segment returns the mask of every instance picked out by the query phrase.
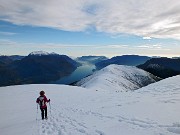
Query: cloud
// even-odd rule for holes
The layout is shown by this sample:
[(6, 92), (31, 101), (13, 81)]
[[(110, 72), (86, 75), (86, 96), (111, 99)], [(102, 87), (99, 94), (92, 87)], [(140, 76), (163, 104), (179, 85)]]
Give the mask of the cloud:
[[(29, 43), (25, 42), (18, 42), (7, 39), (0, 39), (0, 46), (9, 46), (20, 47), (33, 48), (40, 49), (38, 48), (51, 49), (58, 49), (59, 47), (59, 49), (63, 48), (61, 49), (66, 48), (95, 48), (98, 46), (96, 45), (84, 45), (72, 44), (68, 44), (52, 43), (33, 43), (27, 42)], [(101, 46), (100, 44), (99, 46)]]
[(180, 50), (180, 46), (177, 42), (177, 44), (165, 44), (161, 43), (157, 44), (134, 45), (134, 46), (120, 44), (104, 45), (77, 45), (79, 44), (73, 45), (69, 44), (49, 43), (33, 43), (19, 42), (7, 39), (0, 39), (0, 43), (1, 53), (5, 55), (12, 55), (16, 54), (23, 55), (28, 55), (30, 52), (37, 51), (41, 50), (49, 52), (55, 52), (60, 54), (64, 54), (69, 56), (73, 56), (77, 57), (77, 56), (94, 55), (101, 55), (110, 57), (123, 55), (132, 54), (140, 55), (153, 56), (162, 56), (171, 57), (178, 56), (179, 58)]
[(9, 36), (11, 36), (16, 34), (18, 33), (8, 32), (0, 31), (0, 35)]
[(113, 35), (118, 34), (131, 34), (144, 37), (169, 38), (180, 39), (180, 0), (162, 0), (164, 1), (156, 0), (97, 0), (88, 0), (90, 1), (82, 0), (37, 0), (25, 0), (21, 1), (17, 0), (0, 0), (0, 20), (4, 20), (20, 25), (28, 25), (44, 27), (49, 27), (69, 31), (85, 31), (93, 26), (98, 32), (102, 32), (109, 33)]
[(0, 46), (12, 46), (19, 47), (19, 44), (17, 42), (6, 39), (0, 39)]
[(98, 46), (96, 45), (76, 45), (62, 44), (47, 43), (46, 44), (42, 43), (44, 44), (31, 43), (31, 48), (33, 46), (39, 48), (37, 47), (42, 48), (46, 48), (53, 49), (51, 48), (55, 49), (56, 47), (56, 49), (61, 48), (82, 48), (80, 49), (85, 48), (93, 48)]
[(143, 39), (147, 40), (151, 40), (153, 38), (149, 37), (143, 37)]
[(158, 44), (145, 44), (147, 45), (143, 45), (135, 46), (139, 49), (145, 49), (151, 51), (149, 50), (154, 50), (167, 51), (172, 50), (170, 48), (164, 47), (162, 46), (164, 45)]
[(99, 48), (110, 49), (115, 49), (128, 48), (132, 48), (128, 45), (119, 45), (121, 44), (117, 45), (113, 44), (115, 45), (103, 45), (105, 46), (100, 45), (95, 47), (95, 48)]

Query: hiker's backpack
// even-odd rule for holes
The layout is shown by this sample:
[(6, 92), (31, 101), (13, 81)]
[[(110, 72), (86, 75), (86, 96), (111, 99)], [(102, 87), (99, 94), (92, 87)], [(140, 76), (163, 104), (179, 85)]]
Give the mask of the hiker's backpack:
[(39, 102), (40, 108), (44, 106), (45, 106), (45, 97), (44, 96), (40, 96), (39, 98)]

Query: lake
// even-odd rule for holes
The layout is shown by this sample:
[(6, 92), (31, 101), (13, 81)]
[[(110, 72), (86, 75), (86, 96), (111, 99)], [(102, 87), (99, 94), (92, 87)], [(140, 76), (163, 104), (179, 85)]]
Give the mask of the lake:
[(70, 84), (74, 82), (78, 81), (87, 76), (92, 74), (94, 69), (96, 69), (95, 65), (87, 63), (82, 63), (82, 66), (80, 66), (70, 75), (62, 78), (56, 81), (50, 83), (53, 84)]

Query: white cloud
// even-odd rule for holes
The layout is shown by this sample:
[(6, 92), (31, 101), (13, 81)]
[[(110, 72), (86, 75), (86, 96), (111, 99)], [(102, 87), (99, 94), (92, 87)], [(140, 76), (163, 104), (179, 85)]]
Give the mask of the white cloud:
[(150, 50), (148, 51), (153, 50), (166, 51), (172, 50), (170, 48), (164, 47), (165, 45), (164, 46), (160, 44), (145, 44), (147, 45), (143, 45), (135, 46), (139, 49), (141, 49)]
[(8, 32), (0, 31), (0, 35), (11, 36), (16, 34), (18, 33)]
[(103, 48), (110, 49), (108, 48), (114, 49), (125, 48), (129, 48), (131, 46), (127, 45), (117, 45), (113, 44), (115, 45), (108, 45), (102, 46), (102, 45), (95, 47), (98, 48)]
[(85, 31), (91, 27), (97, 28), (95, 29), (100, 32), (104, 32), (112, 34), (119, 34), (123, 33), (128, 34), (133, 34), (139, 36), (146, 37), (165, 38), (169, 38), (180, 39), (180, 0), (97, 0), (49, 0), (22, 0), (24, 1), (16, 0), (0, 0), (0, 20), (10, 21), (10, 22), (21, 25), (30, 25), (35, 26), (50, 27), (70, 31)]
[(153, 38), (149, 37), (143, 37), (143, 39), (147, 40), (151, 40)]
[(20, 45), (17, 43), (17, 42), (6, 39), (0, 39), (0, 46), (15, 46), (16, 47)]

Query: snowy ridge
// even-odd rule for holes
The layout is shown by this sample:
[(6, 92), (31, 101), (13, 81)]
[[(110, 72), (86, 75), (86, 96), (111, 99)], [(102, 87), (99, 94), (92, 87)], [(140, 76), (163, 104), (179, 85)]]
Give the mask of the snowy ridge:
[[(6, 87), (0, 87), (0, 102), (1, 100), (0, 109), (0, 130), (2, 135), (175, 135), (180, 134), (180, 124), (179, 120), (180, 116), (180, 111), (179, 107), (180, 101), (180, 76), (175, 76), (149, 85), (138, 90), (125, 92), (105, 91), (98, 91), (91, 89), (61, 85), (26, 85)], [(41, 121), (39, 109), (37, 113), (37, 108), (35, 101), (40, 90), (45, 90), (47, 98), (51, 98), (51, 112), (48, 104), (48, 120)]]
[(55, 53), (54, 52), (50, 53), (43, 51), (33, 51), (35, 52), (31, 52), (29, 55), (29, 56), (33, 56), (33, 55), (37, 56), (50, 55), (59, 55)]
[(156, 82), (156, 80), (157, 78), (151, 74), (145, 71), (132, 66), (117, 65), (113, 64), (114, 65), (110, 65), (104, 68), (99, 71), (95, 72), (94, 74), (83, 79), (76, 84), (77, 86), (81, 86), (86, 88), (90, 88), (98, 90), (111, 90), (120, 91), (135, 90), (144, 86), (148, 85), (148, 84)]

